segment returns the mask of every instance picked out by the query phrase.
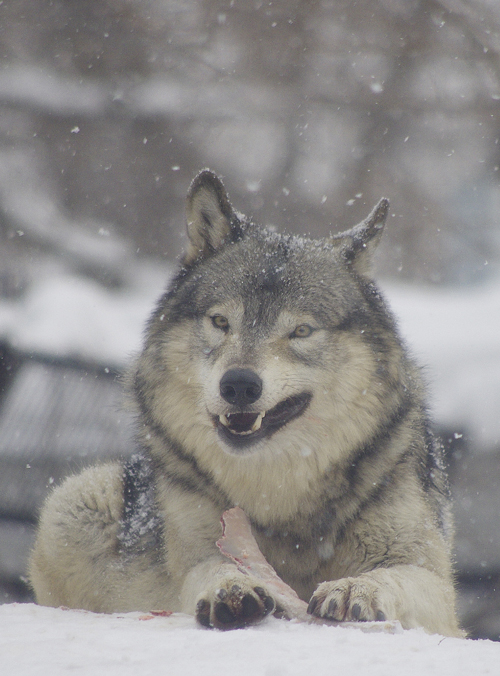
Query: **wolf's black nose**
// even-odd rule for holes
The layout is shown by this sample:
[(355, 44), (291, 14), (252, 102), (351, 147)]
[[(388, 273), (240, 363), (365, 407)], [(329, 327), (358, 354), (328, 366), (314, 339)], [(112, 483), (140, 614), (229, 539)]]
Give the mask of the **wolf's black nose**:
[(263, 383), (259, 376), (249, 369), (231, 369), (225, 373), (220, 382), (220, 395), (229, 403), (238, 406), (242, 408), (257, 401), (261, 397)]

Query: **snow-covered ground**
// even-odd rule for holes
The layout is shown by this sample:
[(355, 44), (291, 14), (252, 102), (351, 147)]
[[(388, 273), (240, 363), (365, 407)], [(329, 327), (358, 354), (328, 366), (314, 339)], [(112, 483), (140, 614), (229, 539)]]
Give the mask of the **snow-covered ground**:
[(355, 674), (370, 676), (495, 676), (499, 673), (500, 643), (447, 638), (414, 630), (392, 634), (381, 632), (365, 633), (357, 627), (349, 628), (307, 625), (269, 618), (259, 626), (230, 632), (211, 631), (197, 627), (193, 618), (183, 615), (160, 617), (145, 613), (103, 615), (71, 610), (44, 608), (29, 604), (0, 605), (0, 673), (18, 676), (61, 676), (74, 673), (80, 676), (145, 676), (163, 674), (170, 676), (204, 676), (236, 674), (240, 676), (323, 676)]

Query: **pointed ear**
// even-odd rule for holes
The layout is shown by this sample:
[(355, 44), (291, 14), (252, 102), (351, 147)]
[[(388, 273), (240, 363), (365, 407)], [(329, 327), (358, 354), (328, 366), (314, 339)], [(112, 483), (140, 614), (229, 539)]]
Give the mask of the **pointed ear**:
[(188, 243), (186, 254), (183, 262), (185, 266), (189, 266), (195, 261), (210, 255), (228, 241), (234, 241), (239, 233), (239, 222), (231, 205), (222, 182), (216, 174), (206, 168), (194, 178), (188, 191), (186, 208)]
[(371, 272), (373, 256), (382, 234), (389, 208), (389, 199), (382, 198), (365, 220), (360, 223), (349, 230), (333, 237), (334, 240), (338, 240), (340, 249), (347, 262), (360, 274), (366, 276), (370, 276)]

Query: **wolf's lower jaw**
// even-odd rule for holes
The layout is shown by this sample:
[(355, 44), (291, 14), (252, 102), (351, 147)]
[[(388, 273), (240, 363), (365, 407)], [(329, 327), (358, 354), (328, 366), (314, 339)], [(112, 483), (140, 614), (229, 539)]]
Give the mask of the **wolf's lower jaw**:
[(298, 395), (293, 396), (280, 402), (273, 408), (262, 412), (248, 412), (230, 413), (218, 416), (213, 416), (215, 426), (225, 442), (234, 447), (241, 449), (272, 435), (287, 423), (301, 415), (309, 405), (312, 398), (312, 393), (305, 392)]

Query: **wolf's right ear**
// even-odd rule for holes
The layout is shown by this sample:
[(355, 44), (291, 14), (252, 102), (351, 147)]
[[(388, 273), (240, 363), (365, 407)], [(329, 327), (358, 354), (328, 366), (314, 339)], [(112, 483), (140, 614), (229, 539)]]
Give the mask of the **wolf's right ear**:
[(183, 264), (189, 266), (197, 260), (209, 256), (226, 242), (235, 240), (239, 233), (239, 222), (230, 203), (228, 196), (220, 178), (209, 169), (205, 169), (194, 178), (188, 191), (186, 208), (188, 244)]
[(360, 274), (366, 276), (371, 276), (372, 261), (375, 250), (380, 240), (387, 217), (389, 209), (389, 202), (387, 198), (382, 198), (373, 209), (366, 219), (346, 232), (341, 233), (332, 237), (332, 241), (337, 241), (340, 249), (346, 261)]

